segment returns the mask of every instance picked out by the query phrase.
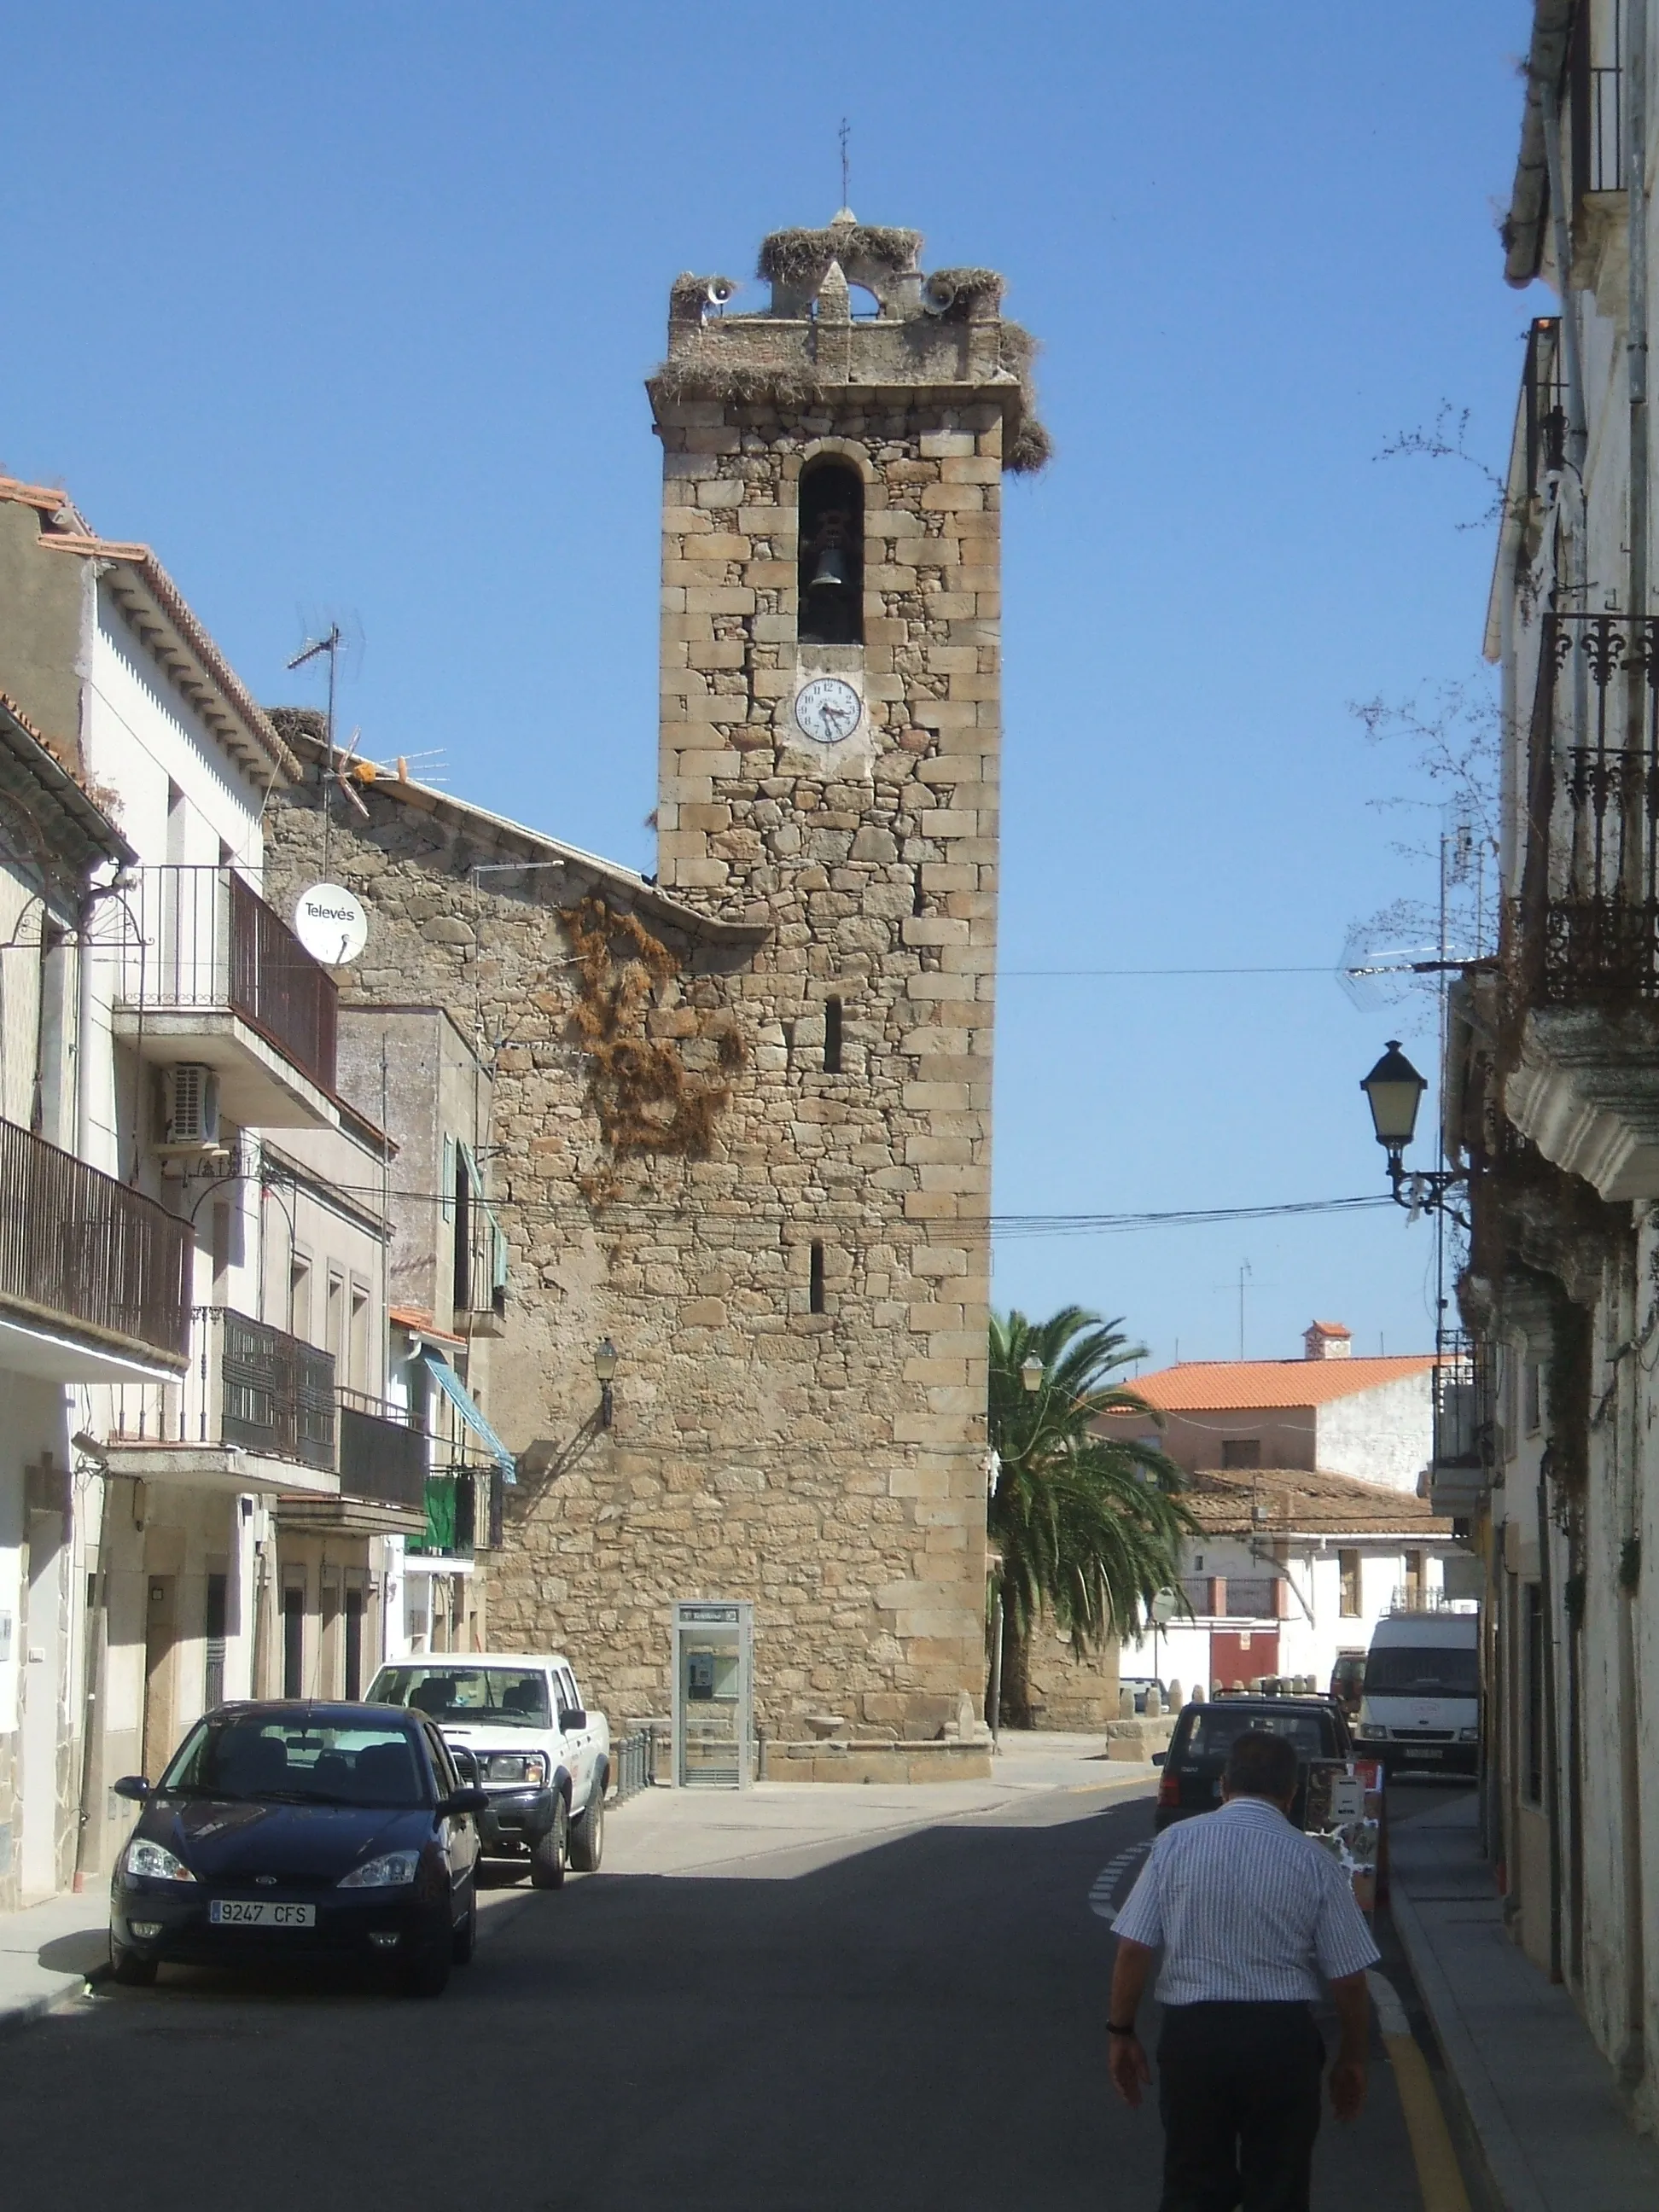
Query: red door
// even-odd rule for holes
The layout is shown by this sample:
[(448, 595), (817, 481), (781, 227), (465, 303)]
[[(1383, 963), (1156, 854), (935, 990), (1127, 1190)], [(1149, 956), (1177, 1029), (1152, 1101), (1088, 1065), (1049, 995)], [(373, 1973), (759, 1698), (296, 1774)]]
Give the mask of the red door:
[(1232, 1632), (1211, 1631), (1210, 1659), (1212, 1686), (1224, 1690), (1241, 1687), (1248, 1690), (1256, 1679), (1278, 1674), (1279, 1634), (1278, 1630), (1243, 1630)]

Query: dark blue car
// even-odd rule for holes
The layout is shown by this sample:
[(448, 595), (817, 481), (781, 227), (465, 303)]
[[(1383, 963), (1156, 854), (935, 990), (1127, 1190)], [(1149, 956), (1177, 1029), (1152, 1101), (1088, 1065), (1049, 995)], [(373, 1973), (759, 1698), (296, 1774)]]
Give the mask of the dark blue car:
[(411, 1995), (439, 1995), (453, 1964), (471, 1960), (477, 1932), (477, 1814), (488, 1802), (482, 1789), (465, 1785), (438, 1730), (421, 1717), (379, 1706), (277, 1702), (227, 1705), (198, 1721), (157, 1784), (127, 1777), (114, 1788), (143, 1808), (112, 1874), (110, 1946), (113, 1978), (128, 1985), (149, 1984), (164, 1960), (232, 1966), (281, 1959), (359, 1958), (392, 1967)]

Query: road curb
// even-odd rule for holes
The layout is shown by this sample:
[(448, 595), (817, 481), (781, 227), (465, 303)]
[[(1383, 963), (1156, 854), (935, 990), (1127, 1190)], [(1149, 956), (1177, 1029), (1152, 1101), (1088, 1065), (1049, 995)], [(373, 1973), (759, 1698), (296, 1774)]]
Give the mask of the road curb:
[(1424, 2212), (1472, 2212), (1449, 2130), (1425, 2059), (1413, 2034), (1406, 2012), (1390, 1981), (1374, 1970), (1366, 1975), (1383, 2045), (1395, 2078), (1413, 2154)]
[(94, 1986), (107, 1978), (108, 1968), (102, 1966), (84, 1975), (76, 1975), (66, 1987), (54, 1991), (45, 1991), (0, 2008), (0, 2040), (20, 2031), (45, 2016), (63, 2008), (84, 1996)]
[(1480, 2056), (1479, 2050), (1409, 1896), (1396, 1875), (1391, 1885), (1389, 1910), (1417, 1986), (1498, 2197), (1505, 2212), (1550, 2212)]

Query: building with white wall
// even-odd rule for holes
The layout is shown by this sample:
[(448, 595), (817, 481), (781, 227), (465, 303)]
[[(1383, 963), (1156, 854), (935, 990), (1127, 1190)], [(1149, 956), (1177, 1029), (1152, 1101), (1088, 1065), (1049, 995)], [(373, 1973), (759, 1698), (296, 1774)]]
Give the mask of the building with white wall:
[[(52, 1118), (77, 1182), (60, 1244), (107, 1215), (144, 1223), (173, 1266), (170, 1346), (72, 1346), (45, 1368), (38, 1419), (16, 1427), (22, 1489), (0, 1482), (1, 1573), (21, 1592), (23, 1681), (9, 1767), (25, 1778), (15, 1903), (106, 1863), (123, 1813), (108, 1786), (123, 1771), (157, 1772), (190, 1721), (220, 1697), (337, 1693), (365, 1679), (381, 1653), (387, 1547), (424, 1528), (428, 1440), (386, 1406), (388, 1139), (338, 1083), (336, 985), (261, 896), (267, 804), (301, 767), (147, 548), (98, 538), (61, 492), (0, 479), (0, 679), (47, 765), (104, 825), (90, 890), (70, 900), (73, 983), (53, 973), (52, 945), (37, 952), (40, 1037), (61, 1041), (26, 1079), (15, 1046), (30, 1005), (21, 965), (9, 959), (3, 1142), (16, 1148)], [(0, 1340), (30, 1270), (0, 1267)], [(35, 1123), (15, 1121), (31, 1085), (40, 1093)], [(37, 1783), (47, 1763), (57, 1770), (50, 1809)]]
[(1151, 1440), (1191, 1477), (1188, 1499), (1205, 1533), (1187, 1546), (1182, 1581), (1186, 1612), (1120, 1654), (1121, 1673), (1228, 1687), (1275, 1675), (1312, 1675), (1323, 1688), (1340, 1654), (1366, 1650), (1376, 1620), (1392, 1607), (1441, 1603), (1446, 1593), (1445, 1560), (1459, 1550), (1451, 1518), (1435, 1515), (1423, 1494), (1433, 1442), (1434, 1355), (1354, 1358), (1350, 1333), (1340, 1322), (1312, 1323), (1300, 1359), (1183, 1363), (1137, 1378), (1132, 1387), (1158, 1419), (1125, 1413), (1102, 1426)]

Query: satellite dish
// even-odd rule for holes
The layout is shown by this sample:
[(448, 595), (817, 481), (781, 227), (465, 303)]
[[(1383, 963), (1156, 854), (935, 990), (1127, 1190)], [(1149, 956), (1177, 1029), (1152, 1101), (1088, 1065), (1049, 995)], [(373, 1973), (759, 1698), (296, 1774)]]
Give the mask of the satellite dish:
[(294, 930), (307, 951), (321, 964), (331, 967), (344, 966), (356, 960), (364, 950), (368, 933), (368, 914), (355, 893), (334, 883), (319, 883), (302, 891), (295, 901)]

